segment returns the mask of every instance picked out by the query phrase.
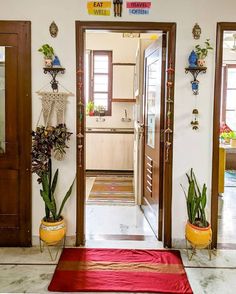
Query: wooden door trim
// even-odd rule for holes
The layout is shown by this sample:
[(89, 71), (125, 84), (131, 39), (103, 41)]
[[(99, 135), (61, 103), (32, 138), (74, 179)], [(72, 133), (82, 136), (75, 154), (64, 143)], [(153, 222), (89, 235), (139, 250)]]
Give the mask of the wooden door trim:
[(223, 34), (225, 30), (232, 31), (236, 30), (236, 22), (221, 22), (217, 24), (216, 48), (215, 71), (214, 99), (213, 125), (213, 149), (212, 154), (213, 152), (212, 159), (212, 182), (211, 205), (211, 216), (212, 238), (212, 247), (217, 248), (218, 223), (218, 193), (219, 171), (219, 142), (220, 120), (221, 97), (222, 81), (222, 74), (223, 52)]
[[(168, 47), (168, 60), (167, 64), (168, 66), (171, 62), (173, 69), (175, 65), (175, 53), (176, 31), (176, 23), (137, 22), (112, 22), (84, 21), (86, 22), (76, 21), (76, 59), (77, 85), (76, 89), (77, 103), (77, 134), (80, 138), (77, 137), (77, 181), (76, 216), (76, 245), (79, 246), (84, 244), (85, 238), (85, 199), (84, 194), (85, 182), (84, 178), (85, 172), (84, 161), (85, 163), (84, 149), (81, 153), (81, 142), (83, 146), (85, 138), (84, 136), (85, 118), (85, 107), (83, 98), (81, 102), (81, 95), (83, 96), (83, 85), (80, 84), (84, 82), (84, 74), (83, 76), (84, 68), (83, 60), (84, 44), (84, 36), (83, 34), (87, 29), (112, 31), (113, 30), (134, 30), (138, 32), (146, 32), (151, 30), (164, 31), (169, 34), (168, 38), (169, 42)], [(172, 223), (172, 165), (173, 143), (173, 133), (170, 140), (171, 146), (169, 150), (169, 161), (164, 163), (164, 178), (163, 189), (164, 193), (163, 206), (163, 243), (165, 247), (171, 247), (172, 240), (172, 236), (171, 232), (172, 228), (171, 221)], [(174, 99), (174, 80), (173, 78), (172, 99)], [(167, 123), (167, 114), (165, 111), (165, 127)], [(170, 126), (173, 131), (173, 118), (170, 123)], [(172, 105), (172, 117), (174, 117), (174, 113), (173, 102)], [(82, 118), (79, 114), (80, 114), (81, 108), (83, 112)]]
[[(17, 34), (18, 38), (18, 79), (17, 83), (18, 89), (18, 122), (19, 130), (18, 134), (20, 159), (19, 166), (20, 166), (19, 173), (19, 196), (21, 200), (20, 203), (20, 224), (19, 243), (15, 244), (11, 244), (8, 246), (31, 246), (32, 232), (32, 224), (31, 213), (32, 209), (31, 190), (31, 148), (32, 143), (31, 138), (32, 125), (31, 118), (31, 21), (0, 21), (0, 33)], [(9, 235), (9, 242), (11, 242), (11, 238)]]

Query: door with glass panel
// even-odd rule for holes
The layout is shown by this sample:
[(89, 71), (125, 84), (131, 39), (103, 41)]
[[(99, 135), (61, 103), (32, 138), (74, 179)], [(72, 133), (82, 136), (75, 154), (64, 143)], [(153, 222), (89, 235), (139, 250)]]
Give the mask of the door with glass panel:
[(159, 39), (149, 46), (145, 51), (145, 95), (144, 100), (145, 108), (144, 119), (145, 123), (144, 142), (144, 168), (142, 209), (154, 232), (160, 241), (162, 238), (162, 192), (163, 186), (162, 182), (163, 176), (163, 144), (161, 144), (161, 131), (164, 127), (164, 100), (165, 78), (165, 58), (166, 46), (165, 35), (162, 35)]
[(30, 171), (31, 121), (30, 80), (31, 76), (30, 67), (30, 22), (12, 22), (0, 22), (0, 246), (27, 246), (31, 244), (31, 178)]

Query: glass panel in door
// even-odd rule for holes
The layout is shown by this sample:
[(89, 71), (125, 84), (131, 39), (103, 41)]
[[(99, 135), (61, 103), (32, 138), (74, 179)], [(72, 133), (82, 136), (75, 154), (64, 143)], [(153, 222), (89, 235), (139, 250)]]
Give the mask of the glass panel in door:
[(5, 143), (6, 140), (5, 135), (5, 48), (4, 46), (0, 46), (0, 154), (5, 153), (6, 148)]
[(147, 143), (150, 147), (155, 148), (155, 120), (157, 109), (157, 104), (156, 106), (157, 98), (157, 90), (158, 76), (157, 69), (158, 71), (157, 61), (154, 62), (148, 66), (147, 79)]

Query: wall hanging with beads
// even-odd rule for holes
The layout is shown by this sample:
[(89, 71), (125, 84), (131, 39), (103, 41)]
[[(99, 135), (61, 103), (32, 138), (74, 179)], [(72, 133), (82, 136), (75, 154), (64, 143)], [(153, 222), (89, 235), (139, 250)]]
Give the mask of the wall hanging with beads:
[(193, 95), (195, 96), (195, 106), (192, 112), (193, 117), (191, 123), (190, 123), (192, 127), (193, 130), (198, 130), (199, 128), (199, 122), (198, 118), (199, 114), (199, 110), (197, 108), (197, 97), (199, 94), (199, 81), (197, 78), (200, 73), (206, 73), (207, 69), (205, 65), (205, 59), (208, 54), (208, 51), (213, 49), (209, 42), (209, 38), (204, 42), (204, 46), (196, 45), (194, 50), (192, 50), (190, 54), (188, 59), (189, 65), (185, 68), (185, 72), (186, 74), (190, 72), (193, 78), (194, 79), (190, 82)]

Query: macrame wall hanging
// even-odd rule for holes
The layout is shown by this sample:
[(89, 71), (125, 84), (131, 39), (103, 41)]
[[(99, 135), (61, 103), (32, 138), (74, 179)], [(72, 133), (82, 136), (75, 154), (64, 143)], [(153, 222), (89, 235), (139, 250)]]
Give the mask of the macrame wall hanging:
[[(42, 104), (42, 107), (37, 124), (38, 127), (40, 124), (45, 126), (45, 128), (49, 127), (53, 125), (52, 119), (56, 116), (56, 125), (64, 125), (65, 123), (65, 119), (66, 105), (68, 101), (68, 97), (70, 96), (74, 96), (74, 94), (68, 91), (69, 92), (60, 92), (40, 91), (42, 90), (35, 92), (40, 96)], [(60, 152), (53, 155), (58, 160), (62, 160), (61, 154)], [(43, 123), (41, 120), (43, 117)]]
[[(65, 122), (65, 113), (67, 101), (68, 97), (74, 95), (72, 93), (60, 92), (54, 93), (56, 92), (54, 92), (40, 91), (36, 92), (40, 97), (41, 95), (42, 107), (42, 112), (44, 123), (46, 127), (51, 125), (51, 120), (53, 113), (54, 109), (55, 110), (56, 116), (56, 124), (64, 124)], [(41, 116), (39, 119), (40, 120)]]

